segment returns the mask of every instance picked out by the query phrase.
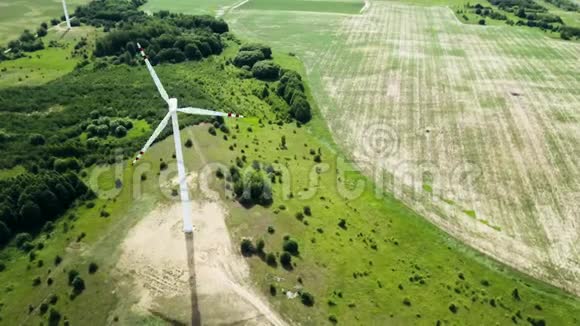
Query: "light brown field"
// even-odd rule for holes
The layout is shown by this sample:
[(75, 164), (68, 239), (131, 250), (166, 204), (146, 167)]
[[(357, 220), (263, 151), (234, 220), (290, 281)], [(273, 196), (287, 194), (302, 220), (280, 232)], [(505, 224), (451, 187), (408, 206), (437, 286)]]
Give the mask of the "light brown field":
[[(580, 44), (551, 39), (537, 31), (507, 27), (485, 27), (461, 24), (448, 7), (418, 7), (388, 2), (372, 2), (372, 6), (361, 15), (328, 17), (311, 13), (291, 14), (268, 11), (268, 15), (242, 11), (232, 13), (234, 29), (248, 31), (246, 37), (267, 41), (285, 50), (297, 53), (304, 62), (322, 113), (337, 140), (368, 175), (431, 221), (459, 239), (509, 265), (575, 293), (580, 294), (580, 82)], [(281, 37), (284, 28), (313, 32)], [(290, 20), (292, 27), (279, 22)]]

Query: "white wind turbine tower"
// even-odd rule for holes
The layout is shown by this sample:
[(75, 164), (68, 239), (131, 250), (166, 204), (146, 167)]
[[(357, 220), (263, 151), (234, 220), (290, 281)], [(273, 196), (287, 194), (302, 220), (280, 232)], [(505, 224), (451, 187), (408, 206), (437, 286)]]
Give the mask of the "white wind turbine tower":
[(173, 133), (178, 172), (180, 191), (180, 196), (182, 204), (183, 216), (183, 231), (190, 234), (193, 230), (192, 223), (192, 210), (187, 183), (181, 141), (177, 112), (199, 115), (231, 117), (241, 118), (244, 117), (238, 114), (227, 113), (196, 108), (189, 107), (183, 108), (178, 108), (177, 103), (177, 99), (169, 97), (141, 46), (138, 42), (137, 44), (138, 49), (145, 62), (145, 63), (162, 98), (167, 102), (169, 111), (160, 123), (132, 163), (135, 164), (141, 157), (167, 125), (170, 118), (172, 121)]
[(63, 9), (66, 22), (67, 26), (67, 27), (70, 31), (71, 28), (71, 25), (69, 16), (65, 0), (62, 0)]

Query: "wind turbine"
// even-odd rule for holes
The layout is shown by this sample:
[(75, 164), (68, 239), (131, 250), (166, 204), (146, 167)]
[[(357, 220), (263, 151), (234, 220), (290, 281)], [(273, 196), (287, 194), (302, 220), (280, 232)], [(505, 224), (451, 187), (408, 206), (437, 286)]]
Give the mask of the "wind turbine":
[(167, 125), (170, 119), (172, 120), (173, 133), (178, 172), (180, 191), (180, 196), (182, 204), (183, 218), (183, 231), (190, 234), (193, 230), (192, 223), (192, 209), (187, 184), (181, 141), (177, 112), (199, 115), (230, 117), (242, 118), (243, 116), (236, 114), (189, 107), (183, 108), (178, 108), (176, 98), (170, 98), (165, 90), (151, 64), (141, 45), (137, 43), (138, 50), (143, 58), (151, 76), (161, 96), (168, 104), (168, 112), (154, 131), (152, 135), (141, 150), (132, 163), (134, 165), (144, 154)]
[(67, 26), (67, 30), (68, 28), (70, 31), (71, 27), (72, 29), (69, 16), (65, 0), (62, 0), (62, 4), (65, 18)]

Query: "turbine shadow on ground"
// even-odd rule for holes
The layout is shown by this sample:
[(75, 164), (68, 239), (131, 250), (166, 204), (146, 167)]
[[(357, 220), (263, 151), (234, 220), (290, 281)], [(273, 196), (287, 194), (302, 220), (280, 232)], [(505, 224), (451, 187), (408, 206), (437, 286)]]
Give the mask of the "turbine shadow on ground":
[(185, 235), (187, 255), (187, 259), (189, 274), (189, 280), (191, 303), (191, 325), (196, 326), (201, 326), (201, 319), (198, 302), (196, 282), (195, 263), (193, 233), (186, 233)]

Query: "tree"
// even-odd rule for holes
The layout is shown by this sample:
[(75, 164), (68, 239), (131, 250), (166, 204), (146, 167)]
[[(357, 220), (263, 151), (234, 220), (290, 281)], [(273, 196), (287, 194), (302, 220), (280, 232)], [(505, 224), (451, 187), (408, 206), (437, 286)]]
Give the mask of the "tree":
[(315, 301), (313, 295), (306, 291), (301, 293), (301, 301), (304, 305), (309, 306), (313, 306)]
[(119, 138), (125, 137), (127, 133), (127, 129), (123, 126), (117, 126), (115, 130), (115, 136)]
[(68, 284), (71, 285), (75, 278), (80, 275), (78, 271), (73, 269), (72, 269), (68, 271)]
[(293, 117), (300, 122), (304, 123), (308, 122), (311, 118), (311, 109), (309, 104), (305, 97), (301, 96), (295, 96), (290, 108), (290, 112)]
[(160, 62), (168, 62), (177, 63), (185, 61), (186, 58), (185, 55), (180, 49), (176, 48), (164, 48), (159, 51), (156, 57), (156, 59)]
[(197, 61), (202, 59), (202, 54), (198, 47), (195, 43), (191, 43), (186, 45), (184, 51), (185, 57), (189, 60), (193, 60)]
[(3, 221), (0, 221), (0, 246), (6, 245), (11, 237), (11, 232), (10, 230)]
[(479, 25), (485, 25), (486, 23), (485, 19), (480, 19), (478, 22)]
[(280, 66), (274, 62), (268, 61), (261, 61), (254, 64), (252, 68), (252, 73), (255, 78), (265, 80), (276, 80), (279, 78), (280, 70)]
[(47, 35), (47, 30), (48, 29), (41, 27), (37, 29), (37, 33), (38, 37), (42, 37)]
[(45, 139), (43, 135), (38, 134), (34, 134), (30, 136), (30, 144), (35, 146), (44, 145), (45, 143)]
[(247, 239), (243, 239), (241, 243), (241, 251), (243, 255), (248, 257), (249, 256), (253, 255), (256, 251), (256, 249), (253, 244), (251, 240)]
[(265, 59), (271, 59), (272, 52), (270, 47), (262, 44), (256, 43), (249, 43), (241, 46), (239, 51), (261, 51)]
[(292, 264), (291, 266), (292, 256), (287, 252), (283, 252), (281, 256), (280, 257), (280, 264), (286, 268), (291, 268)]
[(34, 226), (40, 225), (42, 220), (42, 213), (40, 207), (34, 202), (28, 200), (23, 205), (20, 210), (20, 214), (22, 218), (22, 224), (28, 229), (34, 228)]
[(185, 143), (185, 147), (190, 148), (193, 146), (193, 143), (191, 139), (187, 139)]
[(293, 255), (296, 256), (299, 254), (298, 245), (296, 241), (292, 239), (287, 239), (289, 240), (284, 241), (283, 245), (283, 249)]
[(263, 252), (265, 245), (265, 241), (262, 239), (260, 239), (256, 244), (256, 252), (259, 253), (263, 253)]
[(234, 65), (238, 67), (247, 66), (251, 67), (257, 62), (265, 59), (265, 58), (262, 52), (258, 50), (254, 50), (252, 51), (240, 51), (236, 56), (233, 61)]
[(51, 25), (54, 26), (59, 24), (60, 23), (60, 19), (54, 18), (53, 17), (50, 21)]
[(92, 262), (89, 265), (88, 272), (89, 270), (89, 274), (93, 274), (97, 272), (98, 268), (98, 265), (96, 263)]
[(51, 307), (49, 314), (48, 321), (49, 319), (49, 326), (58, 325), (59, 322), (61, 318), (61, 315), (56, 309), (52, 308)]
[(526, 17), (526, 13), (524, 8), (519, 8), (516, 14), (519, 18), (524, 18)]
[(276, 267), (277, 264), (276, 257), (273, 253), (268, 253), (266, 256), (266, 262), (269, 266), (274, 267)]
[(79, 276), (76, 276), (73, 280), (71, 286), (72, 284), (73, 289), (73, 293), (77, 295), (81, 293), (85, 288), (85, 283), (83, 279)]

